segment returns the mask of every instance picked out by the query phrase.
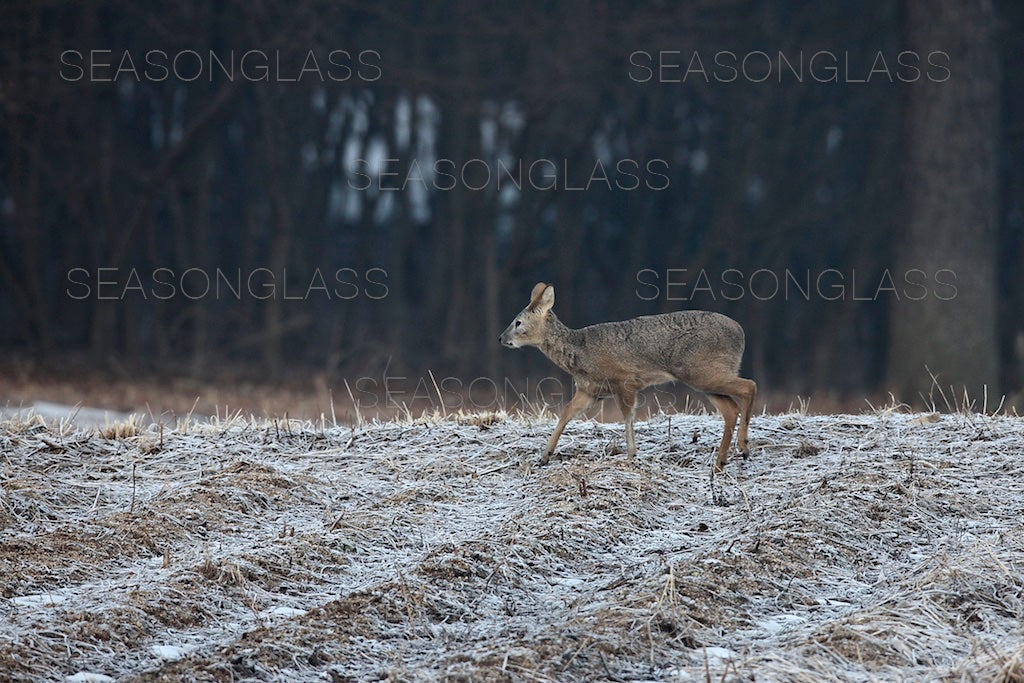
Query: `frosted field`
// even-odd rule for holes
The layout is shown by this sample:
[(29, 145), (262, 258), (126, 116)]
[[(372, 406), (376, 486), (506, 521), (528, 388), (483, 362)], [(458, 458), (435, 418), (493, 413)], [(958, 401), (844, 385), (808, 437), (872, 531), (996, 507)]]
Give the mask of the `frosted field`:
[(86, 432), (20, 415), (0, 423), (0, 679), (65, 681), (592, 680), (722, 681), (935, 680), (1024, 681), (1024, 419), (962, 414), (935, 416), (882, 411), (860, 415), (754, 417), (750, 460), (733, 457), (726, 472), (711, 481), (709, 465), (722, 430), (718, 416), (676, 415), (638, 424), (638, 458), (625, 457), (621, 424), (571, 422), (551, 466), (532, 466), (554, 421), (489, 415), (347, 427), (280, 421), (221, 420), (162, 432), (132, 421)]

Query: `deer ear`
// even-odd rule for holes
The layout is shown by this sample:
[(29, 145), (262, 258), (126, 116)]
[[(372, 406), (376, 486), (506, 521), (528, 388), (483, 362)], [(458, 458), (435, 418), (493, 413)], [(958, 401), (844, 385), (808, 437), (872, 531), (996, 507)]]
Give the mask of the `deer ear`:
[(542, 282), (538, 282), (534, 287), (531, 294), (530, 305), (532, 307), (536, 307), (538, 304), (541, 296), (544, 292), (548, 285)]
[(540, 295), (536, 308), (540, 313), (545, 314), (551, 309), (554, 303), (554, 289), (552, 285), (547, 285)]

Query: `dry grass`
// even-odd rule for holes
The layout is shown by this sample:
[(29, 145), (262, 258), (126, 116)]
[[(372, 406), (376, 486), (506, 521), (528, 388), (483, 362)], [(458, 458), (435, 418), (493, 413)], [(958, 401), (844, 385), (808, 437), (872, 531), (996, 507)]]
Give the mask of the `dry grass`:
[[(253, 381), (253, 373), (231, 368), (203, 374), (204, 380), (189, 379), (179, 373), (155, 374), (151, 371), (123, 368), (116, 372), (96, 368), (92, 360), (60, 358), (38, 365), (22, 359), (0, 359), (0, 418), (25, 411), (40, 403), (93, 407), (79, 422), (105, 426), (104, 413), (141, 414), (153, 421), (173, 422), (189, 414), (209, 417), (225, 410), (269, 418), (286, 414), (299, 419), (320, 420), (322, 415), (333, 423), (351, 425), (374, 420), (409, 419), (414, 416), (501, 411), (536, 414), (551, 407), (544, 401), (564, 402), (572, 390), (571, 378), (560, 372), (545, 378), (507, 377), (480, 383), (475, 396), (467, 390), (474, 384), (463, 377), (447, 378), (437, 371), (402, 373), (410, 376), (386, 378), (380, 370), (355, 370), (328, 378), (324, 373), (299, 368), (279, 382)], [(812, 398), (797, 397), (781, 389), (759, 392), (754, 410), (772, 412), (797, 411), (803, 414), (830, 414), (862, 410), (867, 405), (862, 394), (842, 395), (821, 391)], [(707, 402), (678, 383), (644, 391), (640, 396), (637, 415), (644, 420), (665, 413), (706, 413)], [(919, 403), (933, 410), (999, 412), (995, 401), (967, 399), (953, 388), (940, 386), (936, 378), (928, 395), (921, 395)], [(604, 401), (589, 414), (600, 421), (617, 421), (622, 418), (613, 401)], [(1020, 411), (1020, 397), (1015, 402), (999, 403), (1005, 412)], [(876, 405), (890, 400), (888, 395), (874, 395), (869, 400)], [(388, 397), (382, 390), (386, 384), (395, 394)]]
[(127, 680), (547, 680), (1024, 681), (1024, 423), (1018, 418), (961, 414), (923, 418), (893, 406), (862, 415), (763, 415), (752, 421), (753, 455), (712, 481), (708, 471), (722, 423), (708, 415), (666, 415), (638, 425), (638, 459), (621, 453), (622, 425), (585, 421), (569, 425), (559, 459), (544, 469), (532, 465), (553, 424), (550, 415), (456, 414), (340, 428), (327, 421), (253, 420), (235, 414), (166, 430), (129, 422), (80, 433), (24, 415), (0, 424), (0, 667), (7, 680), (61, 680), (84, 671)]
[(119, 420), (109, 421), (96, 431), (100, 438), (111, 440), (126, 439), (139, 436), (144, 433), (146, 425), (145, 419), (142, 415), (136, 414), (131, 414), (124, 420)]

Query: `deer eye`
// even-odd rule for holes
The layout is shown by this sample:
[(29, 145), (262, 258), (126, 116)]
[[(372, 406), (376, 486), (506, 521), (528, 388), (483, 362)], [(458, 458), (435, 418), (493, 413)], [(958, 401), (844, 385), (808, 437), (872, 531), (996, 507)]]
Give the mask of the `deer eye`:
[(521, 320), (517, 320), (515, 324), (515, 327), (518, 328), (522, 325), (522, 321)]

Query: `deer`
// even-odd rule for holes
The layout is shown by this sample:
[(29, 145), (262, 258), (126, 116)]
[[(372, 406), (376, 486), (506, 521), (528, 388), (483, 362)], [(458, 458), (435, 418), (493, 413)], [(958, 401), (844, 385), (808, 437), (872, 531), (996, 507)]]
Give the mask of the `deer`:
[(737, 436), (738, 448), (745, 457), (749, 456), (748, 427), (757, 386), (753, 380), (740, 377), (738, 373), (745, 346), (745, 334), (740, 324), (723, 314), (700, 310), (686, 310), (603, 323), (572, 329), (563, 324), (553, 312), (554, 286), (540, 282), (534, 286), (529, 303), (512, 321), (499, 337), (499, 343), (510, 348), (535, 346), (553, 362), (572, 376), (575, 384), (574, 394), (562, 411), (538, 463), (542, 466), (548, 464), (567, 423), (603, 398), (614, 397), (623, 415), (628, 457), (636, 456), (634, 424), (638, 393), (647, 387), (679, 381), (704, 394), (724, 419), (724, 433), (718, 447), (713, 472), (721, 472), (726, 464), (738, 416), (742, 415)]

